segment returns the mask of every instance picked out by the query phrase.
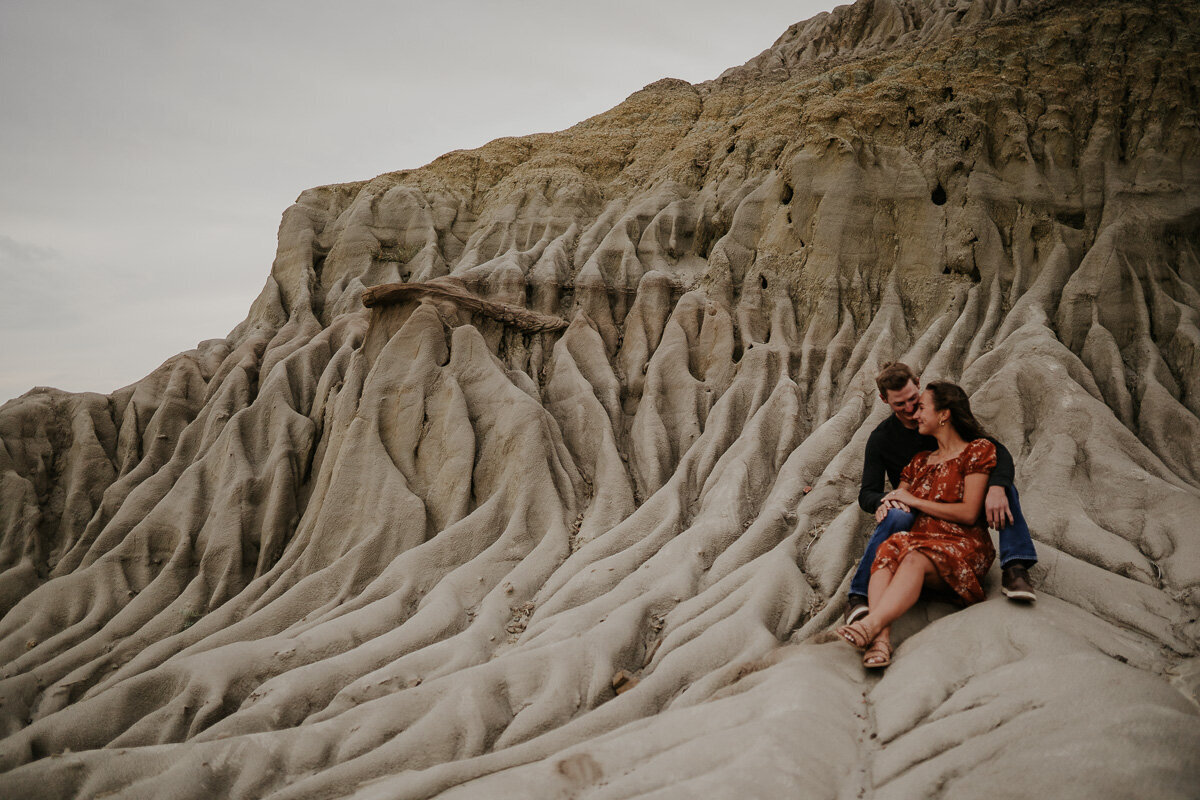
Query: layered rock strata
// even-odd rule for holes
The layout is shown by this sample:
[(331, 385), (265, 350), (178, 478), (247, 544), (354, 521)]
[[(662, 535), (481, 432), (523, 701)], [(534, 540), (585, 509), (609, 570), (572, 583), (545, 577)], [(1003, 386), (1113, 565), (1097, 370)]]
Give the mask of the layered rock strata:
[[(38, 389), (0, 408), (0, 796), (11, 797), (696, 797), (1193, 797), (1200, 782), (1200, 260), (1200, 9), (1196, 2), (1072, 4), (1010, 0), (866, 0), (795, 26), (761, 56), (702, 85), (663, 79), (565, 132), (502, 140), (370, 181), (309, 189), (283, 215), (272, 273), (244, 323), (109, 396)], [(854, 650), (828, 637), (871, 522), (854, 504), (865, 436), (887, 411), (874, 397), (872, 373), (893, 357), (965, 386), (981, 419), (1010, 449), (1040, 557), (1036, 606), (1005, 603), (992, 574), (989, 601), (962, 611), (924, 602), (900, 622), (897, 661), (882, 677), (864, 675)]]

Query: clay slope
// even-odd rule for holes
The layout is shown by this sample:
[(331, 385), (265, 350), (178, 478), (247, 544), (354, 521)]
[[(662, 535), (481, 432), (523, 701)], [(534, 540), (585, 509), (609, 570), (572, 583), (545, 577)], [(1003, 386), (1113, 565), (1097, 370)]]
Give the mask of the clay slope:
[[(307, 190), (283, 216), (272, 274), (243, 324), (110, 396), (36, 390), (0, 408), (0, 725), (2, 797), (716, 797), (1193, 797), (1200, 782), (1200, 532), (1200, 10), (1197, 3), (1107, 2), (1085, 12), (1059, 3), (866, 0), (794, 27), (765, 54), (703, 86), (665, 79), (567, 131), (502, 141), (369, 181)], [(878, 363), (897, 357), (968, 388), (980, 417), (1016, 456), (1022, 500), (1040, 552), (1038, 604), (1021, 608), (998, 597), (963, 611), (923, 602), (903, 621), (896, 663), (881, 677), (864, 675), (851, 648), (827, 639), (871, 522), (854, 504), (865, 437), (884, 412), (870, 381)], [(392, 293), (365, 309), (365, 289), (395, 282), (423, 285)], [(636, 678), (618, 695), (611, 681), (622, 669)]]

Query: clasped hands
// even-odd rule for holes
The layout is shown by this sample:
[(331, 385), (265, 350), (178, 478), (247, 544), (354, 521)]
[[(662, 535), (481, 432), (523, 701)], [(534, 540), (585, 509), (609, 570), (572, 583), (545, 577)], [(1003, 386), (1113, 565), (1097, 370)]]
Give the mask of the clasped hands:
[(875, 513), (876, 522), (881, 524), (890, 509), (898, 509), (907, 513), (912, 512), (909, 503), (915, 497), (905, 489), (897, 489), (885, 495)]

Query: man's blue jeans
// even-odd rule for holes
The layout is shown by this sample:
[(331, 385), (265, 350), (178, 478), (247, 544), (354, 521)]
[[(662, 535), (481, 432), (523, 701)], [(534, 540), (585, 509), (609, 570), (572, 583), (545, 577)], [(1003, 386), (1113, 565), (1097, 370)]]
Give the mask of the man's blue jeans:
[[(1019, 497), (1015, 487), (1005, 487), (1013, 519), (1012, 524), (999, 531), (999, 553), (1002, 568), (1014, 561), (1034, 563), (1038, 560), (1031, 536), (1020, 507)], [(850, 585), (849, 595), (867, 598), (871, 566), (874, 561), (879, 545), (894, 532), (911, 530), (915, 514), (891, 508), (882, 522), (878, 524), (868, 542), (865, 551)]]

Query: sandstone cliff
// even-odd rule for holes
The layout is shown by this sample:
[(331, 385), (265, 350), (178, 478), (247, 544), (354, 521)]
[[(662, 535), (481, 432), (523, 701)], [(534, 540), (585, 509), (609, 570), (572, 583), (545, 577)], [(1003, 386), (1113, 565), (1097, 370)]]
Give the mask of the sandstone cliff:
[[(793, 27), (761, 56), (702, 85), (663, 79), (565, 132), (502, 140), (370, 181), (309, 189), (284, 213), (272, 272), (244, 323), (111, 396), (36, 390), (0, 408), (0, 790), (4, 797), (699, 797), (1195, 797), (1200, 775), (1200, 127), (1200, 3), (1102, 2), (1085, 11), (1066, 3), (1011, 0), (864, 0)], [(871, 522), (854, 504), (866, 433), (885, 415), (870, 382), (877, 364), (896, 357), (966, 387), (982, 420), (1010, 448), (1040, 555), (1038, 604), (1022, 608), (995, 597), (964, 611), (923, 603), (902, 622), (896, 663), (881, 677), (864, 675), (854, 650), (828, 637)], [(369, 286), (432, 283), (364, 308)]]

